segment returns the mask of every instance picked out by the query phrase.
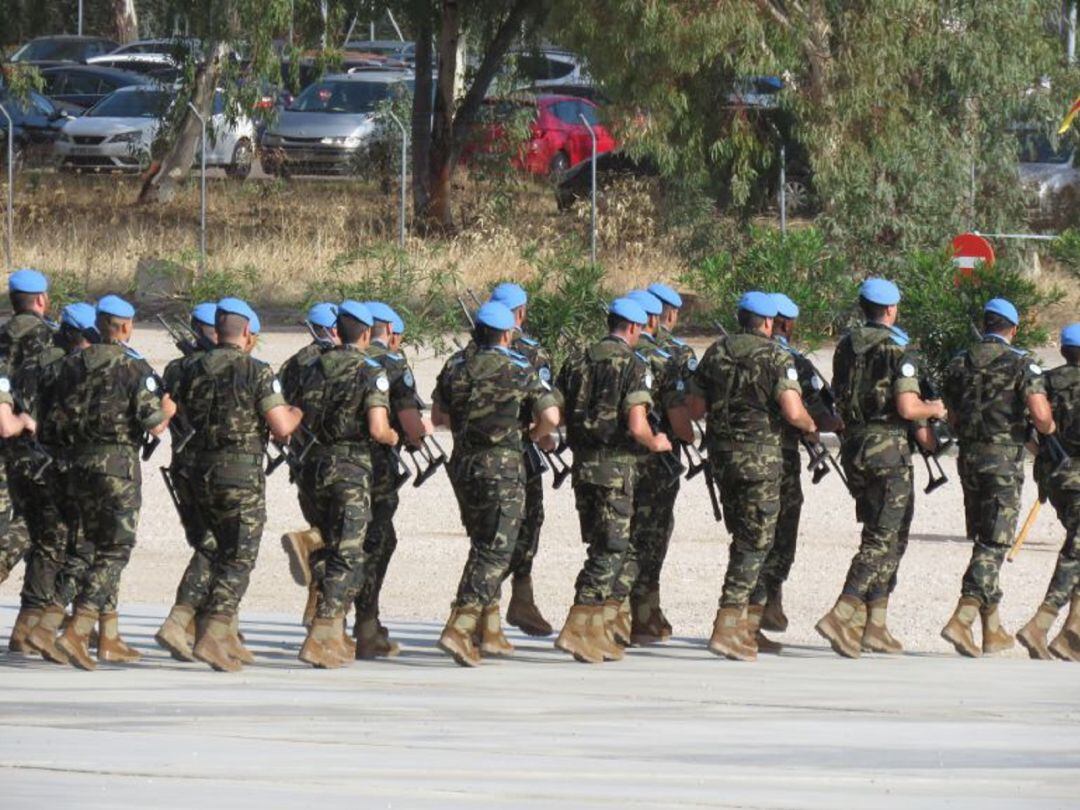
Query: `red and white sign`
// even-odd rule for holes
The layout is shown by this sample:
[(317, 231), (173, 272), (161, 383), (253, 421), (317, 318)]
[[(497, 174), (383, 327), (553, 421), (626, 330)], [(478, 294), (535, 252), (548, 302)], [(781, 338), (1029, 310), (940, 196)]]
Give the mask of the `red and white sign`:
[(953, 260), (961, 275), (970, 276), (977, 265), (984, 262), (987, 267), (994, 265), (995, 257), (993, 247), (987, 239), (975, 233), (964, 233), (955, 237), (952, 243), (954, 258)]

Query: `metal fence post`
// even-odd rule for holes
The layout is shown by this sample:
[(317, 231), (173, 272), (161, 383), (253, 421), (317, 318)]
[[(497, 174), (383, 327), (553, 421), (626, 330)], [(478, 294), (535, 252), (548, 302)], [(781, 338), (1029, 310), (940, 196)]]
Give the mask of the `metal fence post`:
[(780, 225), (782, 234), (786, 234), (787, 225), (786, 204), (786, 145), (781, 142), (779, 155), (780, 165), (780, 184), (779, 193)]
[(7, 200), (6, 223), (6, 258), (9, 269), (13, 270), (13, 222), (14, 182), (14, 126), (12, 118), (4, 106), (0, 103), (0, 110), (7, 122)]
[(579, 117), (589, 131), (591, 139), (591, 165), (590, 169), (591, 177), (591, 186), (590, 190), (591, 202), (591, 221), (590, 232), (591, 254), (591, 263), (595, 266), (597, 262), (597, 210), (596, 187), (597, 151), (597, 139), (596, 132), (583, 113), (579, 113)]
[(407, 146), (408, 132), (402, 121), (391, 110), (387, 110), (387, 114), (397, 126), (401, 133), (400, 199), (399, 224), (399, 246), (404, 251), (406, 239), (406, 207), (407, 185)]
[(207, 206), (206, 183), (206, 151), (207, 147), (206, 132), (206, 120), (193, 103), (189, 101), (188, 106), (201, 123), (200, 173), (200, 272), (205, 272), (207, 259), (206, 236), (206, 220)]

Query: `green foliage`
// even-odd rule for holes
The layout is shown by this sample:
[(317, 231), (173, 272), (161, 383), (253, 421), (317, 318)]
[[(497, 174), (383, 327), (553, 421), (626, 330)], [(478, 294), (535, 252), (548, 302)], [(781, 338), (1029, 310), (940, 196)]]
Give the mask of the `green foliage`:
[(1073, 275), (1080, 278), (1080, 228), (1069, 228), (1060, 234), (1057, 240), (1050, 243), (1051, 256)]
[(49, 292), (50, 302), (53, 312), (58, 315), (63, 308), (69, 304), (90, 299), (85, 279), (68, 270), (59, 271), (46, 271), (49, 279)]

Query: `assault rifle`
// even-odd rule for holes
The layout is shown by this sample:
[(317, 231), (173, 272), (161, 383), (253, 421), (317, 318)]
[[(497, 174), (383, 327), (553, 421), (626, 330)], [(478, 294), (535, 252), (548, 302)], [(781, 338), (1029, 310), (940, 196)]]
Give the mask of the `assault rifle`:
[[(929, 494), (947, 483), (948, 478), (944, 471), (940, 461), (940, 455), (944, 452), (954, 443), (955, 439), (947, 423), (935, 418), (928, 421), (928, 426), (934, 437), (937, 446), (933, 452), (926, 449), (916, 441), (915, 445), (925, 464), (929, 480), (924, 490), (924, 494)], [(925, 402), (940, 399), (941, 395), (934, 380), (928, 375), (924, 374), (919, 380), (920, 396)]]
[(182, 355), (186, 357), (198, 351), (203, 351), (209, 349), (211, 345), (206, 338), (194, 332), (191, 328), (179, 321), (171, 322), (159, 314), (155, 317), (169, 334), (175, 345)]
[[(174, 452), (181, 452), (195, 435), (195, 430), (182, 412), (178, 408), (171, 422), (175, 428), (176, 440), (174, 444)], [(143, 355), (127, 343), (120, 343), (122, 347), (128, 356), (143, 363), (148, 377), (155, 383), (154, 391), (158, 396), (159, 401), (166, 395), (167, 391), (164, 381), (160, 375), (156, 372)], [(148, 461), (160, 444), (160, 438), (146, 431), (142, 443), (141, 457), (143, 461)]]
[[(299, 474), (303, 464), (310, 452), (319, 443), (313, 432), (301, 423), (297, 429), (302, 441), (298, 444), (294, 444), (296, 439), (291, 437), (287, 444), (272, 439), (265, 450), (268, 461), (264, 474), (269, 477), (283, 464), (287, 464), (290, 472), (290, 481), (294, 481)], [(271, 455), (270, 446), (275, 447), (276, 453)]]

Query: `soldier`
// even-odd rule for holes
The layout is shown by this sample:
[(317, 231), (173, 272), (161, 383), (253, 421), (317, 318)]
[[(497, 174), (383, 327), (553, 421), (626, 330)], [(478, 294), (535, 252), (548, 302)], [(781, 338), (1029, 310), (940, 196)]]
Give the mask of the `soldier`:
[[(1045, 381), (1059, 440), (1070, 458), (1071, 465), (1052, 470), (1042, 455), (1036, 459), (1036, 477), (1040, 483), (1040, 495), (1047, 495), (1066, 531), (1066, 536), (1045, 597), (1035, 616), (1018, 632), (1017, 637), (1033, 659), (1048, 659), (1055, 656), (1064, 660), (1080, 662), (1080, 323), (1074, 323), (1063, 328), (1060, 339), (1061, 352), (1066, 362), (1046, 373)], [(1048, 635), (1061, 609), (1068, 602), (1070, 606), (1066, 621), (1055, 639), (1048, 644)]]
[[(909, 434), (913, 422), (944, 417), (945, 407), (939, 400), (925, 402), (919, 394), (919, 359), (908, 349), (908, 335), (896, 326), (900, 291), (891, 281), (873, 278), (860, 285), (859, 305), (867, 321), (844, 335), (835, 350), (833, 387), (839, 415), (845, 426), (840, 456), (856, 503), (856, 517), (863, 525), (860, 547), (851, 563), (842, 593), (832, 610), (817, 623), (816, 629), (840, 656), (858, 658), (864, 644), (880, 651), (901, 652), (903, 647), (886, 628), (888, 601), (908, 535), (914, 508), (913, 472)], [(937, 448), (929, 427), (921, 426), (915, 432), (916, 441), (931, 452)]]
[(595, 663), (623, 658), (622, 648), (607, 637), (603, 605), (611, 599), (630, 541), (639, 458), (643, 452), (668, 453), (673, 449), (667, 436), (653, 431), (647, 418), (653, 405), (651, 391), (653, 380), (648, 361), (635, 351), (649, 316), (639, 304), (629, 298), (618, 298), (609, 305), (608, 336), (568, 361), (560, 371), (557, 385), (565, 403), (568, 444), (573, 452), (572, 480), (583, 541), (587, 544), (587, 558), (575, 584), (575, 602), (554, 645), (582, 662)]
[[(677, 455), (640, 455), (634, 495), (634, 510), (628, 550), (610, 599), (605, 605), (605, 624), (622, 645), (652, 643), (670, 637), (670, 628), (659, 612), (658, 591), (659, 573), (674, 526), (674, 506), (680, 483)], [(653, 409), (650, 415), (657, 430), (684, 443), (693, 443), (693, 429), (685, 403), (686, 380), (681, 366), (674, 356), (659, 346), (657, 335), (664, 306), (659, 298), (645, 290), (635, 290), (624, 296), (640, 304), (649, 318), (642, 332), (636, 349), (649, 363), (653, 380)], [(651, 592), (657, 592), (655, 606), (650, 596)]]
[[(25, 361), (34, 359), (51, 344), (53, 329), (45, 319), (50, 303), (47, 278), (39, 272), (29, 269), (19, 269), (9, 276), (9, 299), (14, 315), (0, 329), (0, 357), (3, 361), (8, 379), (12, 382)], [(25, 442), (16, 442), (6, 448), (4, 454), (6, 468), (0, 468), (0, 568), (0, 583), (5, 581), (14, 567), (23, 557), (28, 547), (30, 539), (23, 512), (24, 504), (20, 504), (16, 490), (21, 471), (25, 473), (27, 449)], [(13, 630), (14, 651), (23, 650), (22, 640), (28, 630), (24, 623)], [(17, 402), (20, 393), (13, 389), (11, 393)]]
[(449, 467), (464, 526), (470, 537), (470, 549), (450, 616), (437, 644), (461, 666), (477, 666), (481, 659), (472, 637), (477, 634), (482, 609), (497, 602), (498, 587), (506, 576), (521, 529), (525, 497), (525, 470), (520, 422), (523, 411), (531, 414), (532, 423), (526, 440), (536, 442), (555, 430), (559, 422), (558, 400), (527, 359), (509, 349), (516, 323), (513, 313), (501, 303), (489, 300), (476, 312), (474, 336), (475, 351), (458, 351), (443, 367), (433, 393), (432, 420), (435, 425), (449, 426), (454, 436), (454, 448)]
[[(525, 493), (525, 508), (519, 536), (513, 550), (508, 576), (512, 575), (511, 584), (511, 595), (506, 614), (507, 623), (534, 637), (550, 636), (554, 631), (535, 603), (531, 574), (544, 520), (543, 487), (543, 475), (526, 476)], [(491, 300), (501, 303), (514, 313), (515, 325), (510, 349), (527, 358), (542, 381), (551, 384), (553, 377), (551, 356), (541, 344), (524, 331), (528, 299), (525, 290), (517, 284), (509, 282), (497, 285), (491, 295)], [(504, 640), (500, 628), (488, 627), (498, 616), (498, 605), (485, 607), (483, 621), (485, 631), (490, 635)], [(554, 450), (554, 442), (543, 449)]]
[[(949, 362), (944, 381), (944, 396), (959, 443), (958, 465), (969, 524), (974, 543), (970, 562), (963, 578), (960, 602), (941, 635), (961, 654), (972, 658), (1013, 648), (1015, 639), (1001, 626), (997, 608), (1002, 596), (998, 575), (1016, 528), (1023, 477), (1023, 460), (1028, 418), (1040, 434), (1053, 434), (1055, 427), (1042, 370), (1032, 354), (1012, 346), (1020, 319), (1014, 304), (999, 298), (987, 302), (983, 313), (983, 338)], [(982, 616), (982, 649), (975, 642), (972, 629), (975, 618)]]
[(93, 546), (93, 559), (74, 597), (74, 616), (55, 644), (69, 661), (81, 669), (92, 670), (97, 667), (88, 650), (89, 638), (102, 613), (115, 607), (120, 577), (134, 547), (141, 496), (139, 449), (145, 434), (157, 435), (165, 431), (176, 408), (168, 396), (160, 397), (159, 386), (143, 361), (136, 359), (125, 346), (133, 331), (134, 308), (121, 298), (110, 294), (97, 302), (96, 325), (101, 342), (64, 357), (55, 381), (56, 396), (52, 398), (42, 421), (50, 423), (67, 456), (70, 489), (87, 542)]
[(352, 662), (357, 650), (342, 634), (347, 606), (355, 599), (364, 576), (365, 560), (364, 545), (367, 526), (371, 516), (372, 452), (374, 443), (392, 447), (398, 443), (398, 434), (390, 425), (388, 395), (391, 383), (379, 362), (365, 355), (371, 337), (372, 315), (363, 304), (348, 299), (339, 306), (337, 325), (341, 346), (321, 355), (307, 366), (300, 385), (300, 401), (304, 414), (304, 424), (316, 440), (301, 474), (301, 485), (310, 491), (323, 544), (313, 576), (318, 588), (316, 611), (298, 658), (318, 668), (340, 667)]
[[(193, 647), (196, 633), (196, 615), (209, 593), (214, 560), (217, 552), (216, 539), (197, 509), (196, 487), (197, 477), (202, 474), (197, 465), (197, 456), (190, 440), (179, 452), (177, 448), (178, 434), (173, 430), (173, 453), (168, 475), (176, 498), (178, 513), (192, 555), (178, 586), (174, 604), (154, 639), (177, 660), (194, 661)], [(216, 324), (217, 302), (205, 302), (196, 306), (191, 313), (190, 326), (197, 338), (196, 351), (173, 360), (166, 366), (163, 376), (165, 388), (181, 411), (186, 409), (181, 386), (185, 376), (217, 343)]]
[[(398, 471), (398, 456), (393, 447), (379, 444), (372, 448), (372, 466), (371, 519), (367, 526), (364, 548), (366, 559), (363, 580), (355, 601), (356, 617), (354, 629), (357, 659), (395, 656), (399, 649), (379, 620), (379, 598), (390, 560), (397, 546), (397, 538), (393, 523), (399, 500), (395, 481)], [(366, 354), (381, 364), (390, 384), (388, 395), (392, 427), (411, 447), (418, 447), (425, 437), (433, 431), (433, 426), (423, 415), (423, 404), (416, 390), (415, 377), (400, 347), (405, 324), (394, 310), (383, 302), (369, 301), (364, 303), (374, 320), (371, 341)]]
[[(283, 400), (280, 383), (267, 364), (251, 357), (260, 325), (256, 314), (245, 301), (226, 297), (217, 303), (215, 314), (216, 344), (183, 368), (175, 389), (181, 411), (195, 432), (189, 443), (192, 494), (198, 518), (213, 535), (215, 551), (203, 598), (193, 597), (200, 614), (192, 655), (218, 671), (236, 671), (254, 659), (238, 639), (238, 610), (256, 560), (265, 520), (265, 477), (262, 466), (267, 430), (279, 441), (285, 441), (300, 423), (301, 413)], [(175, 635), (169, 648), (172, 653), (181, 646)], [(176, 622), (177, 628), (191, 620), (186, 614)]]
[[(749, 630), (755, 637), (759, 652), (779, 653), (781, 645), (765, 637), (761, 629), (783, 632), (787, 627), (788, 621), (782, 606), (782, 588), (794, 562), (803, 495), (801, 484), (800, 432), (784, 422), (781, 441), (783, 462), (780, 489), (780, 511), (777, 518), (775, 538), (763, 565), (748, 611)], [(773, 293), (778, 312), (773, 325), (773, 338), (791, 357), (797, 372), (803, 403), (821, 431), (842, 432), (842, 424), (824, 401), (822, 395), (824, 385), (810, 361), (790, 344), (799, 312), (798, 306), (784, 293)]]
[(781, 434), (783, 421), (816, 440), (816, 425), (803, 405), (792, 358), (771, 338), (777, 309), (775, 300), (766, 293), (751, 290), (740, 298), (737, 315), (741, 332), (720, 339), (709, 348), (691, 379), (687, 400), (692, 418), (707, 417), (706, 441), (711, 472), (720, 491), (725, 518), (732, 538), (724, 584), (709, 646), (710, 651), (733, 660), (755, 661), (758, 647), (747, 625), (748, 606), (763, 564), (774, 539), (779, 506), (782, 465)]

